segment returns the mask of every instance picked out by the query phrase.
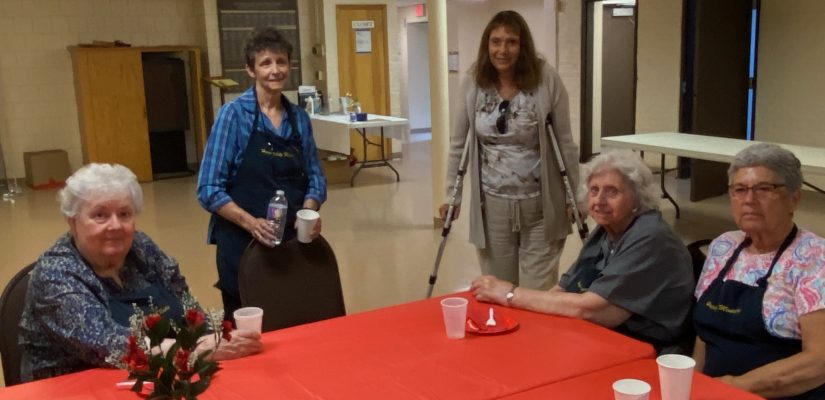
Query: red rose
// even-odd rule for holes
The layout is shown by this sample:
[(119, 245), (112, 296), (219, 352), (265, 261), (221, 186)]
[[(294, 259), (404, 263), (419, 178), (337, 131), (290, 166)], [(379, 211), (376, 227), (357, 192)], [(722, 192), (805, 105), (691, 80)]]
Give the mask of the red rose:
[(233, 325), (231, 321), (225, 320), (223, 320), (221, 325), (222, 337), (224, 340), (230, 341), (231, 339), (231, 332), (233, 329)]
[(154, 328), (161, 319), (161, 315), (154, 313), (156, 314), (150, 314), (149, 316), (145, 317), (144, 323), (145, 323), (147, 329), (150, 330)]
[(205, 315), (201, 311), (194, 309), (188, 309), (185, 315), (185, 318), (188, 324), (192, 327), (197, 327), (205, 322)]
[(127, 344), (127, 352), (122, 359), (122, 360), (130, 371), (147, 371), (149, 368), (148, 357), (138, 345), (137, 340), (134, 336), (129, 336)]
[(179, 372), (189, 372), (189, 360), (190, 352), (186, 350), (182, 349), (178, 349), (178, 350), (175, 356), (174, 364), (176, 368), (177, 368)]

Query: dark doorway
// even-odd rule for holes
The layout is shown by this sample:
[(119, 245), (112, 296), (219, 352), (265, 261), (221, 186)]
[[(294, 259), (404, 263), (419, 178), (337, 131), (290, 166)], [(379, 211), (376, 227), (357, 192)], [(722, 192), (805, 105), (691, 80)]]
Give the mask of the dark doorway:
[(583, 17), (583, 44), (582, 61), (586, 71), (582, 77), (582, 104), (581, 161), (588, 161), (592, 155), (600, 152), (600, 137), (635, 134), (636, 54), (636, 1), (597, 0), (586, 2)]
[[(755, 87), (756, 24), (759, 0), (684, 0), (684, 21), (682, 81), (682, 91), (680, 115), (680, 131), (702, 135), (746, 139), (752, 126), (752, 103)], [(700, 160), (680, 160), (680, 177), (690, 176), (691, 182), (690, 200), (696, 201), (726, 193), (727, 185), (727, 164)]]

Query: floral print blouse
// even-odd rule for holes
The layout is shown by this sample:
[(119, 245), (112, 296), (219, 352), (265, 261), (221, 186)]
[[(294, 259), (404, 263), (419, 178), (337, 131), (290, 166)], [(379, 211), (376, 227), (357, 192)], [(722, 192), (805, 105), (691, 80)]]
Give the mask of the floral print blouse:
[(508, 102), (504, 102), (496, 90), (480, 90), (477, 98), (475, 127), (480, 146), (481, 158), (481, 182), (483, 191), (501, 197), (513, 199), (525, 199), (537, 197), (541, 194), (541, 163), (539, 139), (537, 132), (537, 126), (539, 122), (536, 103), (532, 93), (519, 92)]
[(130, 334), (130, 328), (115, 321), (109, 307), (116, 297), (128, 291), (139, 291), (153, 285), (162, 285), (179, 303), (188, 288), (176, 261), (162, 252), (158, 246), (144, 233), (136, 232), (126, 263), (120, 272), (123, 287), (119, 287), (109, 278), (104, 279), (97, 276), (81, 256), (69, 235), (64, 235), (39, 258), (30, 278), (24, 309), (20, 324), (20, 343), (23, 349), (21, 364), (21, 378), (25, 381), (55, 376), (90, 368), (108, 366), (105, 359), (114, 349), (125, 349), (127, 338)]
[[(763, 301), (762, 313), (766, 328), (771, 334), (778, 337), (800, 339), (801, 335), (799, 320), (800, 316), (825, 308), (825, 239), (801, 228), (796, 238), (780, 257), (769, 279)], [(713, 241), (709, 248), (709, 253), (695, 291), (695, 298), (699, 298), (717, 276), (738, 245), (745, 239), (745, 233), (741, 231), (732, 231), (724, 234)], [(755, 287), (757, 280), (766, 274), (776, 253), (752, 254), (742, 251), (724, 280), (732, 279)]]

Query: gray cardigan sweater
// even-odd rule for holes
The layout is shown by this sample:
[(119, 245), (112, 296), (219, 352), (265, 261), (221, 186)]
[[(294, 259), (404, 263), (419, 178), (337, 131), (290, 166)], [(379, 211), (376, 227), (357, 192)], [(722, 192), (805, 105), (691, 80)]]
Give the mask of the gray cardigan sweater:
[[(576, 192), (579, 179), (578, 149), (572, 137), (567, 93), (556, 70), (545, 62), (543, 68), (543, 81), (534, 91), (540, 118), (550, 115), (553, 122), (551, 132), (556, 136), (574, 194)], [(545, 129), (545, 121), (541, 120), (537, 125), (541, 158), (541, 188), (543, 204), (543, 216), (545, 228), (545, 237), (549, 241), (565, 238), (572, 230), (566, 214), (566, 197), (560, 172), (550, 140)], [(468, 73), (462, 81), (459, 102), (451, 131), (447, 178), (447, 194), (448, 198), (452, 193), (456, 175), (466, 137), (470, 134), (475, 135), (474, 123), (477, 94), (479, 89), (474, 80), (472, 73)], [(470, 181), (470, 206), (464, 210), (470, 219), (470, 242), (480, 249), (486, 248), (486, 239), (481, 208), (482, 195), (481, 191), (479, 145), (477, 139), (470, 141), (467, 177)], [(461, 203), (461, 193), (457, 194), (457, 200)]]

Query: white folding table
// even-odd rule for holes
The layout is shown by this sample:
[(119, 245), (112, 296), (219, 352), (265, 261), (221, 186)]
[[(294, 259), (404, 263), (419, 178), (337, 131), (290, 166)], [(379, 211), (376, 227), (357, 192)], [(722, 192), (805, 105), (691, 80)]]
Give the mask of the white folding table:
[[(635, 150), (656, 152), (661, 154), (661, 189), (664, 196), (675, 206), (677, 219), (680, 214), (678, 206), (673, 198), (666, 190), (664, 184), (665, 156), (667, 154), (696, 159), (730, 163), (738, 152), (750, 145), (759, 142), (739, 139), (718, 137), (674, 132), (651, 133), (604, 137), (600, 138), (602, 147), (623, 148)], [(801, 163), (803, 174), (825, 175), (825, 148), (775, 143), (794, 153)], [(803, 183), (821, 193), (825, 191), (807, 182)]]
[[(390, 168), (395, 174), (398, 182), (400, 178), (398, 171), (386, 160), (384, 138), (393, 138), (405, 142), (409, 141), (408, 120), (404, 118), (372, 114), (368, 114), (367, 121), (351, 121), (349, 114), (332, 114), (328, 115), (312, 114), (311, 120), (315, 141), (318, 148), (348, 155), (350, 154), (350, 138), (349, 133), (350, 129), (355, 129), (362, 138), (364, 157), (359, 163), (358, 167), (351, 176), (351, 186), (354, 186), (354, 179), (362, 169), (385, 166)], [(379, 147), (381, 158), (377, 160), (366, 160), (367, 149), (369, 145)], [(367, 138), (367, 128), (380, 128), (380, 141), (376, 143), (371, 141)]]

